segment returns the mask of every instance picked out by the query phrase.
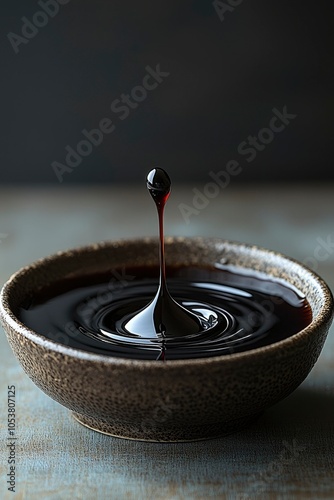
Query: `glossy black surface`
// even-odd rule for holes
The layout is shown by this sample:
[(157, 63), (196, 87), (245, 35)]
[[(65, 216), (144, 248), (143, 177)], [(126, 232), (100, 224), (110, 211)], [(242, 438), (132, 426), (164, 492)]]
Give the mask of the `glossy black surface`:
[[(28, 297), (16, 313), (22, 322), (40, 334), (59, 343), (85, 350), (112, 356), (139, 359), (176, 359), (197, 358), (241, 352), (277, 342), (294, 334), (309, 324), (312, 317), (308, 303), (297, 291), (282, 284), (256, 275), (238, 274), (216, 268), (186, 267), (167, 267), (168, 282), (171, 292), (178, 302), (198, 317), (203, 317), (208, 325), (196, 333), (190, 333), (185, 327), (182, 332), (178, 327), (178, 335), (167, 338), (157, 334), (153, 324), (141, 327), (139, 332), (128, 332), (129, 321), (155, 296), (159, 274), (159, 267), (133, 267), (114, 271), (108, 274), (73, 278), (61, 281), (48, 288), (43, 289), (33, 297)], [(211, 311), (212, 317), (206, 315), (205, 311)], [(118, 279), (117, 276), (127, 276), (127, 279)]]

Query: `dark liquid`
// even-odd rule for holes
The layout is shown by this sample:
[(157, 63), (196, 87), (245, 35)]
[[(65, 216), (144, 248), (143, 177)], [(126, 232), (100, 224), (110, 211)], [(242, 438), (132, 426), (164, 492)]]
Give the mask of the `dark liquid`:
[(159, 286), (153, 300), (135, 315), (129, 318), (129, 321), (124, 325), (124, 329), (128, 334), (151, 339), (158, 342), (162, 346), (161, 359), (165, 359), (165, 340), (170, 339), (183, 338), (186, 331), (188, 336), (192, 336), (209, 329), (216, 325), (218, 321), (216, 314), (210, 307), (206, 308), (202, 307), (200, 311), (190, 307), (184, 307), (183, 304), (174, 299), (169, 292), (166, 280), (164, 245), (164, 231), (163, 226), (165, 205), (169, 197), (171, 188), (171, 182), (169, 176), (164, 170), (158, 168), (152, 170), (147, 177), (147, 187), (156, 205), (159, 223), (159, 246), (160, 268)]
[(199, 331), (189, 333), (187, 324), (183, 331), (178, 327), (176, 336), (165, 336), (157, 334), (153, 322), (149, 331), (129, 332), (128, 324), (142, 310), (148, 310), (147, 305), (155, 295), (160, 271), (158, 267), (136, 267), (116, 270), (112, 273), (64, 280), (44, 289), (25, 301), (16, 313), (23, 323), (37, 332), (56, 342), (87, 351), (118, 357), (153, 360), (199, 358), (236, 353), (275, 343), (296, 333), (308, 325), (312, 318), (310, 306), (299, 292), (282, 284), (259, 275), (239, 274), (218, 268), (184, 267), (171, 267), (167, 269), (169, 288), (176, 302), (197, 318), (202, 318), (196, 325), (205, 325)]
[[(277, 282), (262, 279), (258, 276), (249, 277), (213, 268), (170, 268), (168, 274), (168, 289), (166, 281), (163, 222), (164, 208), (170, 193), (171, 182), (166, 172), (161, 169), (154, 169), (147, 176), (147, 187), (156, 205), (159, 222), (159, 250), (160, 264), (159, 268), (148, 267), (127, 269), (126, 274), (134, 275), (134, 281), (112, 281), (110, 276), (92, 276), (67, 280), (54, 284), (52, 288), (41, 290), (39, 294), (26, 301), (18, 311), (18, 315), (22, 322), (39, 333), (58, 342), (72, 347), (113, 356), (138, 359), (159, 360), (198, 358), (239, 352), (270, 344), (292, 335), (307, 326), (311, 320), (311, 311), (308, 302), (295, 291)], [(113, 276), (123, 276), (122, 270), (116, 270)]]

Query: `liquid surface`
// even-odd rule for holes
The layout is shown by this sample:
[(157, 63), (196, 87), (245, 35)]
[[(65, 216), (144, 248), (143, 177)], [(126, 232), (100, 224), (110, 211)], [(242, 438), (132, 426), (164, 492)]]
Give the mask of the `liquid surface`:
[(26, 325), (38, 333), (56, 342), (86, 351), (124, 358), (156, 360), (199, 358), (236, 353), (275, 343), (296, 333), (308, 325), (312, 318), (310, 306), (299, 292), (276, 281), (270, 281), (258, 275), (240, 274), (217, 268), (171, 267), (167, 269), (169, 288), (174, 299), (183, 308), (201, 320), (201, 328), (197, 331), (189, 331), (186, 327), (175, 336), (166, 337), (157, 333), (155, 329), (138, 323), (134, 327), (131, 321), (155, 299), (160, 271), (158, 267), (137, 267), (115, 270), (111, 273), (64, 280), (40, 291), (33, 297), (28, 297), (16, 312), (19, 319)]

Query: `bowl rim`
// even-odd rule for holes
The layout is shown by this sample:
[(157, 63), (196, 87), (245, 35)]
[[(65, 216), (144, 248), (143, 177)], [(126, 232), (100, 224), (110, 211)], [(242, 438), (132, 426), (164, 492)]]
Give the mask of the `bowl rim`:
[(105, 248), (131, 244), (155, 244), (159, 241), (157, 237), (121, 238), (113, 240), (102, 241), (86, 245), (65, 249), (38, 259), (23, 267), (10, 276), (3, 286), (0, 293), (0, 321), (3, 326), (7, 325), (18, 334), (50, 351), (81, 360), (101, 364), (165, 370), (183, 366), (226, 364), (270, 354), (290, 346), (300, 340), (309, 336), (324, 324), (330, 323), (334, 315), (334, 301), (331, 291), (325, 281), (314, 271), (297, 260), (279, 252), (257, 245), (219, 238), (197, 236), (193, 237), (167, 236), (165, 239), (168, 245), (180, 242), (197, 243), (214, 245), (221, 244), (227, 247), (247, 251), (251, 250), (257, 253), (263, 253), (268, 256), (297, 265), (300, 269), (307, 272), (313, 281), (312, 286), (317, 285), (323, 296), (323, 303), (316, 317), (303, 329), (291, 336), (269, 345), (240, 352), (201, 358), (169, 360), (163, 363), (156, 363), (151, 360), (144, 360), (116, 357), (86, 351), (53, 341), (36, 332), (22, 323), (12, 311), (8, 303), (8, 296), (12, 287), (16, 285), (16, 280), (33, 269), (58, 259), (67, 258), (76, 254), (101, 250)]

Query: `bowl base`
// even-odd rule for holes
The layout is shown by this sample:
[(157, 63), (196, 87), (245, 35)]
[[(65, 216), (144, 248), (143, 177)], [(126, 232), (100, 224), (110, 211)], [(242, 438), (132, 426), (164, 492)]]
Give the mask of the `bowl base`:
[(232, 421), (222, 423), (191, 427), (187, 426), (183, 427), (173, 427), (158, 429), (155, 427), (149, 428), (145, 425), (137, 428), (130, 427), (123, 425), (119, 425), (75, 412), (71, 412), (74, 419), (84, 426), (90, 429), (103, 434), (123, 439), (150, 442), (163, 442), (167, 443), (180, 442), (191, 442), (217, 438), (225, 436), (241, 430), (245, 427), (249, 425), (260, 416), (263, 412), (253, 415), (236, 419)]

